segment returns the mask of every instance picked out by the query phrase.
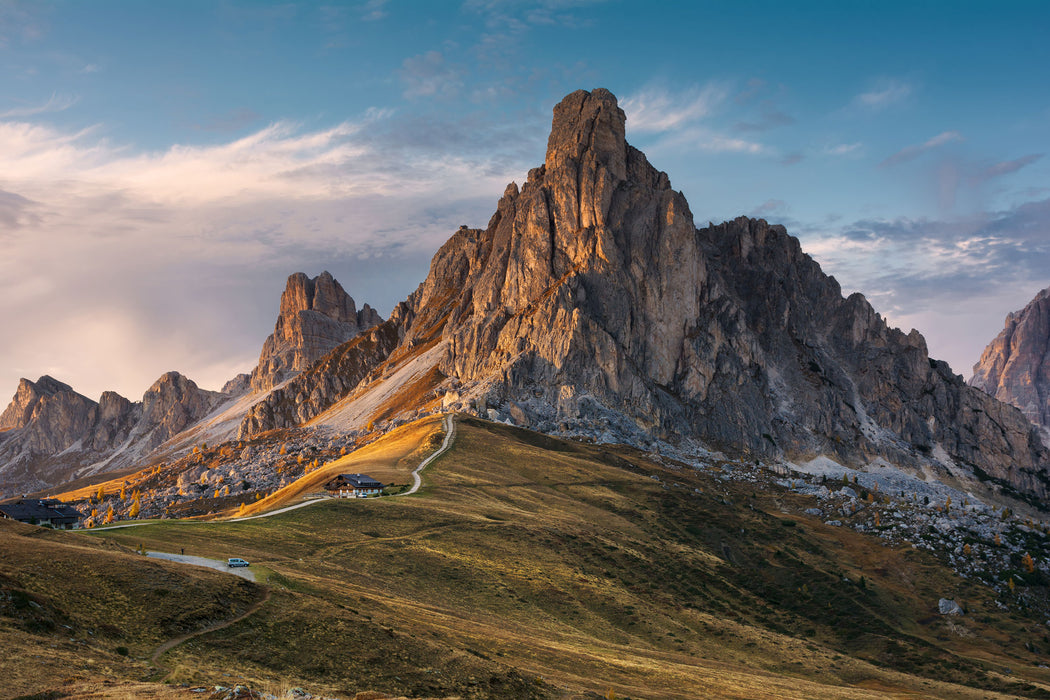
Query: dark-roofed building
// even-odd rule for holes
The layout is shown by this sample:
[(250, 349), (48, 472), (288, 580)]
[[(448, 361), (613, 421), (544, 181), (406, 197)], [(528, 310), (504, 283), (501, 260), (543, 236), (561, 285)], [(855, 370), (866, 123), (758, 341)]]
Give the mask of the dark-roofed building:
[(21, 500), (0, 504), (0, 517), (38, 525), (47, 525), (58, 528), (67, 529), (75, 525), (82, 519), (83, 515), (73, 507), (53, 499), (21, 499)]
[(362, 497), (380, 494), (384, 487), (382, 483), (369, 476), (361, 474), (341, 474), (324, 485), (325, 490), (332, 496), (345, 498)]

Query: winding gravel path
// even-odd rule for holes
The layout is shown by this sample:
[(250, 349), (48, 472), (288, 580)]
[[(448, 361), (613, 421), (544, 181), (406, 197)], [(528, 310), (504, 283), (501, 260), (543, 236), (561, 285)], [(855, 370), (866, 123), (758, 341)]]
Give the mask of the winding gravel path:
[(409, 490), (397, 495), (402, 496), (416, 493), (422, 485), (422, 481), (420, 472), (435, 459), (448, 450), (455, 435), (455, 423), (453, 414), (445, 415), (444, 421), (445, 429), (445, 437), (441, 447), (431, 455), (422, 461), (416, 469), (412, 471), (413, 485)]
[(235, 617), (205, 628), (170, 640), (159, 646), (151, 656), (151, 665), (155, 667), (159, 673), (164, 673), (156, 679), (158, 683), (168, 678), (174, 670), (158, 664), (160, 657), (165, 653), (191, 639), (226, 628), (244, 619), (258, 611), (270, 598), (271, 594), (270, 588), (266, 587), (262, 598), (250, 606), (246, 611)]

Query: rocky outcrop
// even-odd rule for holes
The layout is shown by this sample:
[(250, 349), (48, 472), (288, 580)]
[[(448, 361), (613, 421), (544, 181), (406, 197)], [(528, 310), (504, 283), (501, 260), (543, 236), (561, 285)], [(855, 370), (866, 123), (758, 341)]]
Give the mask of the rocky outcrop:
[[(71, 387), (48, 376), (43, 376), (36, 383), (23, 378), (11, 403), (4, 412), (5, 426), (12, 429), (12, 434), (5, 436), (4, 446), (8, 446), (17, 434), (17, 441), (22, 449), (34, 453), (51, 454), (60, 452), (78, 443), (93, 443), (93, 429), (100, 419), (100, 405), (75, 391)], [(110, 412), (106, 415), (110, 423), (126, 434), (127, 422), (125, 413), (114, 415)], [(107, 408), (111, 410), (115, 401), (107, 399)], [(124, 399), (113, 394), (118, 399)]]
[(251, 375), (247, 373), (242, 373), (237, 375), (232, 379), (226, 382), (222, 388), (221, 393), (236, 397), (247, 393), (250, 389), (250, 383)]
[(335, 348), (381, 322), (378, 313), (367, 304), (359, 311), (354, 301), (326, 270), (314, 279), (309, 278), (303, 273), (296, 273), (290, 276), (280, 302), (280, 310), (273, 334), (267, 338), (263, 346), (258, 364), (251, 374), (250, 387), (257, 391), (267, 391), (305, 369)]
[(1050, 287), (1038, 293), (1024, 309), (1007, 315), (1004, 329), (985, 349), (978, 363), (974, 365), (970, 384), (1003, 401), (1019, 408), (1031, 422), (1050, 428)]
[(21, 379), (14, 397), (9, 405), (0, 416), (0, 430), (21, 428), (28, 424), (32, 418), (34, 411), (39, 405), (42, 399), (46, 399), (62, 392), (72, 392), (71, 387), (46, 375), (41, 377), (34, 383), (27, 379)]
[(136, 427), (137, 438), (148, 449), (155, 448), (173, 436), (194, 424), (207, 415), (226, 398), (223, 394), (200, 389), (193, 381), (176, 372), (168, 372), (160, 377), (144, 394), (142, 402), (142, 415)]
[(70, 386), (46, 376), (35, 382), (22, 379), (11, 403), (4, 412), (6, 432), (0, 433), (0, 496), (46, 487), (68, 478), (78, 471), (126, 466), (142, 459), (168, 439), (201, 419), (228, 397), (222, 394), (201, 390), (190, 380), (175, 372), (169, 372), (158, 379), (144, 394), (142, 402), (132, 402), (116, 393), (107, 391), (96, 402), (72, 390)]
[(287, 385), (275, 389), (266, 397), (251, 407), (241, 422), (238, 439), (248, 439), (271, 429), (292, 427), (310, 420), (346, 396), (365, 379), (372, 370), (385, 360), (397, 345), (399, 338), (397, 325), (387, 321), (333, 351), (306, 371), (293, 379)]

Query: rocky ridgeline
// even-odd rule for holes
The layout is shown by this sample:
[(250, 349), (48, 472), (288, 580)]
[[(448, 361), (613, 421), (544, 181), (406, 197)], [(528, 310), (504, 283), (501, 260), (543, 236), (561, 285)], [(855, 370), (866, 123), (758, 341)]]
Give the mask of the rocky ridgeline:
[(303, 272), (290, 275), (281, 298), (279, 314), (274, 331), (264, 342), (258, 365), (250, 375), (249, 384), (254, 391), (267, 391), (305, 369), (332, 350), (381, 322), (379, 314), (366, 303), (359, 312), (354, 301), (327, 271), (314, 278), (308, 278)]
[[(550, 433), (652, 449), (663, 444), (700, 443), (765, 459), (807, 460), (822, 454), (855, 468), (881, 458), (917, 473), (928, 470), (1005, 487), (1044, 500), (1050, 485), (1050, 453), (1022, 412), (965, 383), (943, 362), (930, 358), (922, 335), (889, 327), (859, 293), (843, 298), (840, 288), (782, 227), (746, 217), (697, 229), (685, 197), (625, 139), (626, 116), (608, 90), (574, 92), (555, 107), (544, 165), (530, 171), (524, 185), (509, 184), (485, 230), (462, 227), (435, 254), (426, 280), (382, 322), (367, 306), (360, 311), (327, 272), (312, 281), (300, 273), (289, 278), (277, 324), (251, 377), (230, 384), (273, 390), (248, 408), (239, 425), (240, 441), (303, 424), (346, 398), (367, 396), (372, 387), (404, 416), (435, 409), (468, 411)], [(403, 400), (391, 378), (422, 357), (433, 363), (415, 400)]]
[(161, 376), (144, 394), (141, 402), (132, 402), (114, 392), (104, 392), (97, 403), (78, 393), (68, 385), (44, 375), (35, 383), (23, 378), (11, 403), (1, 416), (5, 432), (0, 433), (0, 497), (44, 488), (74, 476), (112, 469), (134, 463), (171, 438), (199, 421), (230, 396), (200, 389), (194, 382), (175, 371)]
[(1004, 329), (983, 351), (980, 361), (974, 365), (970, 384), (1003, 401), (1019, 408), (1031, 422), (1050, 428), (1050, 288), (1041, 291), (1024, 309), (1007, 315)]
[[(175, 371), (164, 374), (145, 393), (141, 402), (133, 402), (113, 392), (104, 392), (97, 403), (74, 391), (70, 386), (45, 375), (35, 382), (23, 378), (9, 406), (0, 416), (0, 498), (44, 489), (69, 479), (171, 457), (156, 451), (168, 440), (193, 427), (223, 404), (254, 390), (265, 392), (299, 373), (337, 347), (382, 322), (377, 313), (366, 303), (359, 311), (354, 301), (327, 271), (312, 279), (300, 272), (290, 276), (283, 294), (274, 333), (265, 341), (258, 365), (251, 374), (241, 374), (226, 383), (221, 393), (202, 390), (195, 383)], [(301, 420), (283, 422), (282, 427), (297, 425)]]

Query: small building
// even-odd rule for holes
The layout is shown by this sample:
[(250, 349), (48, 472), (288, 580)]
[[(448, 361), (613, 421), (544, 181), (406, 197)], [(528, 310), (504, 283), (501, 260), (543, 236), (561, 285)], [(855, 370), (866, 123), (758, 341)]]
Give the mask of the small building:
[(324, 484), (325, 491), (334, 497), (343, 498), (365, 497), (380, 494), (384, 488), (383, 484), (369, 476), (361, 474), (341, 474)]
[(68, 529), (78, 523), (84, 516), (73, 507), (54, 499), (21, 499), (16, 501), (0, 504), (0, 517), (37, 525), (45, 525), (62, 529)]

